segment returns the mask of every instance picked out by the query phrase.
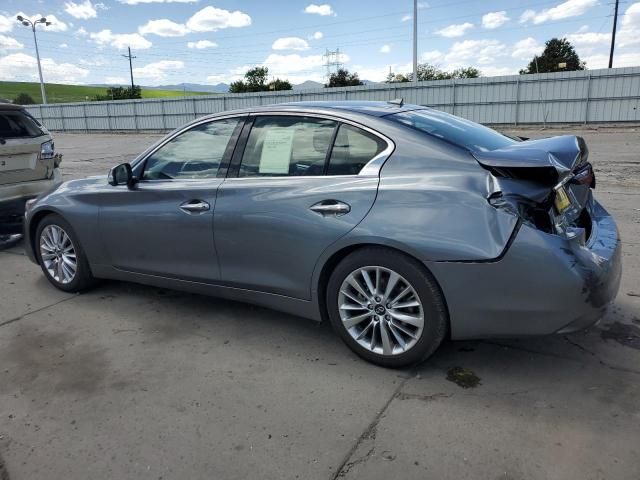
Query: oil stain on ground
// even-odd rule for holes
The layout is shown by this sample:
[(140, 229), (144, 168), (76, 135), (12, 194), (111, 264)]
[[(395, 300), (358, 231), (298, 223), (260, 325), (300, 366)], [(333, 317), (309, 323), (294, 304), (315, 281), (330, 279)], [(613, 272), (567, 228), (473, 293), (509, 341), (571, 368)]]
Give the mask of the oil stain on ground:
[(447, 380), (455, 383), (462, 388), (474, 388), (481, 384), (480, 379), (475, 373), (470, 370), (461, 367), (455, 366), (457, 367), (452, 367), (447, 370)]
[(640, 350), (640, 327), (629, 324), (624, 324), (619, 322), (615, 322), (607, 326), (607, 329), (602, 330), (601, 337), (605, 340), (613, 340), (625, 346)]

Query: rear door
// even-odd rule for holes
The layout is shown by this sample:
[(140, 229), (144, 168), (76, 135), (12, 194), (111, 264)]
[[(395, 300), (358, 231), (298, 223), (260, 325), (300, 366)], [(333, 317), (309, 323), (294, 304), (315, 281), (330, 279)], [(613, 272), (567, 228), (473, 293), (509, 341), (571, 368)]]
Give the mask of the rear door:
[(140, 172), (141, 179), (132, 190), (123, 185), (112, 187), (102, 196), (99, 223), (101, 237), (112, 266), (127, 271), (195, 281), (211, 281), (219, 278), (219, 269), (214, 244), (213, 217), (218, 187), (224, 179), (221, 170), (226, 174), (226, 167), (244, 120), (241, 116), (204, 122), (196, 125), (178, 134), (148, 155)]
[(354, 228), (369, 211), (376, 197), (379, 178), (377, 169), (364, 167), (373, 160), (389, 154), (393, 148), (391, 142), (375, 132), (331, 118), (288, 114), (284, 115), (266, 114), (257, 116), (246, 126), (241, 137), (244, 147), (238, 146), (227, 178), (219, 189), (214, 218), (215, 240), (221, 266), (221, 280), (231, 285), (306, 299), (310, 298), (310, 281), (317, 259), (327, 247)]
[(0, 185), (10, 184), (45, 179), (50, 176), (54, 168), (53, 159), (46, 159), (40, 160), (40, 155), (42, 143), (49, 141), (50, 137), (43, 131), (35, 121), (21, 110), (0, 110)]

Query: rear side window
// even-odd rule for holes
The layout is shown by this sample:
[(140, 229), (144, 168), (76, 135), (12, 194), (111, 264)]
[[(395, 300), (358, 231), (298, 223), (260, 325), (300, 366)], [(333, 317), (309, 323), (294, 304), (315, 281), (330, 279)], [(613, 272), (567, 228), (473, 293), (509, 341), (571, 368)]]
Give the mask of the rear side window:
[(504, 148), (516, 141), (492, 129), (468, 120), (439, 111), (429, 109), (404, 112), (390, 115), (386, 118), (406, 125), (466, 149), (472, 152), (484, 152)]
[(239, 172), (240, 177), (273, 176), (310, 176), (323, 175), (326, 158), (329, 150), (337, 122), (330, 120), (306, 117), (288, 116), (261, 116), (256, 118), (250, 132), (244, 152)]
[(354, 175), (358, 174), (366, 164), (385, 149), (387, 145), (386, 142), (377, 136), (361, 129), (347, 124), (342, 124), (339, 129), (332, 151), (327, 172), (328, 175)]
[(0, 112), (0, 138), (8, 139), (9, 138), (15, 138), (36, 137), (44, 134), (42, 131), (34, 120), (24, 113), (19, 111), (12, 111), (8, 112)]

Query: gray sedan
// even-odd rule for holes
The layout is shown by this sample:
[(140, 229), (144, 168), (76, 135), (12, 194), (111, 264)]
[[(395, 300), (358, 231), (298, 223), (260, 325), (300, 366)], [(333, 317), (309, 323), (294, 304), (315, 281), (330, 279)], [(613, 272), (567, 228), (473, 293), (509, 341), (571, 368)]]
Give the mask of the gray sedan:
[(382, 366), (397, 367), (419, 362), (433, 353), (447, 335), (454, 339), (567, 333), (595, 323), (618, 292), (621, 270), (619, 233), (612, 218), (593, 196), (596, 181), (584, 140), (573, 135), (522, 141), (469, 121), (433, 109), (396, 102), (295, 103), (228, 112), (203, 117), (175, 131), (130, 162), (113, 167), (109, 176), (70, 181), (28, 203), (25, 226), (27, 251), (55, 287), (72, 292), (88, 289), (99, 279), (124, 280), (245, 301), (316, 320), (328, 319), (346, 344), (359, 355)]

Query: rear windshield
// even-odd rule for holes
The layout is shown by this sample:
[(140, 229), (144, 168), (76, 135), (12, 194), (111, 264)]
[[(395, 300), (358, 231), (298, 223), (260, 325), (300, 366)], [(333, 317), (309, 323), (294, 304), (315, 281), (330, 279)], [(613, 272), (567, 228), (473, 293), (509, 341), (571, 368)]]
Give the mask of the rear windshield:
[(407, 111), (385, 117), (442, 139), (448, 142), (474, 152), (484, 152), (504, 148), (516, 141), (494, 130), (471, 121), (439, 111), (430, 109)]
[(33, 118), (20, 111), (9, 111), (7, 112), (0, 112), (0, 138), (13, 138), (36, 137), (44, 134)]

